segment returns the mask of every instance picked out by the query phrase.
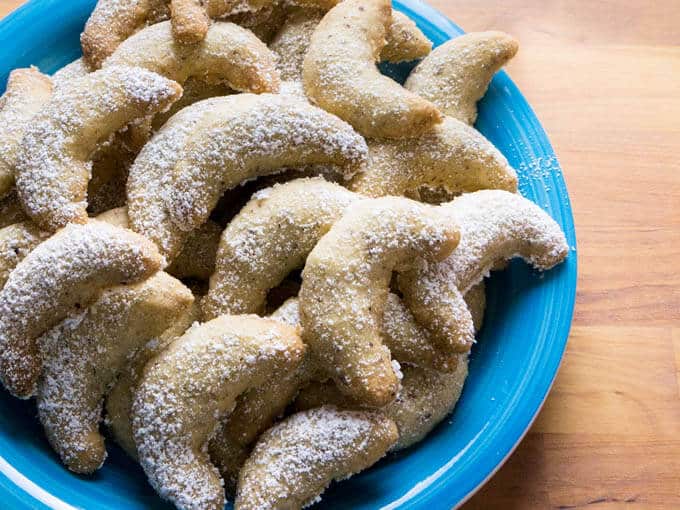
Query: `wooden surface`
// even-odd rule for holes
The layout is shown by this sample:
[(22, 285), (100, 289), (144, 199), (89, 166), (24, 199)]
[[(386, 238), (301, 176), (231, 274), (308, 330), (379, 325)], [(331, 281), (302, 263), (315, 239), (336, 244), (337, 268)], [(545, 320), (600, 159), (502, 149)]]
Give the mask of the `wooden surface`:
[[(564, 169), (576, 219), (580, 271), (577, 306), (567, 354), (553, 390), (536, 423), (511, 459), (465, 508), (533, 509), (537, 508), (680, 509), (680, 271), (675, 264), (680, 260), (680, 4), (679, 0), (483, 0), (429, 0), (467, 31), (497, 29), (509, 32), (520, 40), (521, 51), (508, 69), (544, 124)], [(0, 16), (20, 4), (17, 0), (0, 0)]]

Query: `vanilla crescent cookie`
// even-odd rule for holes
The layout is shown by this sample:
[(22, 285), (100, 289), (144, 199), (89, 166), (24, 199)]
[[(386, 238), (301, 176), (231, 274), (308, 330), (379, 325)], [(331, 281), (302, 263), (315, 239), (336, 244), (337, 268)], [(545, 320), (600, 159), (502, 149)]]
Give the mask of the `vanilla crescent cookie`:
[(128, 183), (128, 209), (132, 228), (155, 242), (169, 261), (174, 259), (189, 233), (205, 222), (222, 194), (246, 180), (278, 172), (284, 168), (316, 164), (337, 164), (348, 175), (355, 173), (364, 161), (367, 149), (364, 140), (348, 124), (300, 99), (272, 94), (239, 94), (205, 100), (186, 108), (169, 120), (144, 148), (131, 168)]
[(132, 459), (137, 460), (137, 452), (132, 429), (132, 406), (137, 388), (143, 377), (144, 369), (147, 363), (161, 353), (171, 343), (186, 332), (193, 323), (199, 320), (198, 305), (195, 299), (193, 305), (184, 311), (171, 326), (159, 336), (151, 339), (144, 345), (132, 353), (128, 358), (126, 365), (106, 396), (105, 409), (105, 424), (113, 439)]
[(494, 74), (518, 52), (518, 41), (503, 32), (490, 31), (488, 32), (475, 32), (463, 35), (447, 42), (438, 47), (415, 68), (405, 83), (407, 89), (434, 103), (444, 114), (471, 125), (477, 120), (477, 103), (484, 95)]
[(104, 437), (98, 432), (105, 394), (126, 365), (128, 356), (147, 342), (163, 333), (192, 305), (193, 297), (189, 289), (167, 274), (160, 272), (139, 284), (115, 286), (105, 290), (96, 302), (86, 310), (71, 316), (41, 337), (40, 343), (44, 369), (37, 391), (38, 414), (50, 442), (68, 468), (76, 473), (91, 473), (100, 468), (106, 457)]
[(5, 92), (0, 98), (0, 199), (7, 197), (13, 187), (15, 180), (15, 168), (19, 151), (19, 147), (24, 134), (29, 127), (31, 120), (50, 99), (53, 87), (51, 79), (34, 67), (22, 69), (15, 69), (9, 75)]
[(16, 397), (27, 398), (33, 395), (42, 366), (36, 339), (61, 321), (75, 308), (82, 308), (95, 300), (102, 289), (120, 283), (141, 281), (160, 269), (162, 259), (153, 243), (133, 232), (93, 220), (83, 225), (72, 224), (61, 230), (33, 250), (11, 273), (0, 294), (0, 378), (7, 389)]
[(470, 315), (461, 296), (483, 279), (498, 262), (519, 256), (540, 270), (547, 270), (560, 263), (567, 257), (569, 249), (564, 234), (557, 223), (545, 212), (534, 203), (516, 194), (498, 190), (484, 190), (473, 193), (465, 194), (442, 207), (461, 228), (461, 239), (457, 249), (443, 262), (399, 274), (398, 282), (406, 304), (419, 322), (431, 333), (433, 340), (448, 344), (452, 342), (461, 351), (469, 350), (474, 338), (474, 333), (463, 318)]
[(234, 509), (239, 510), (282, 509), (299, 509), (315, 502), (333, 480), (343, 480), (371, 466), (384, 456), (398, 438), (397, 428), (393, 421), (378, 412), (356, 411), (344, 411), (328, 406), (294, 414), (273, 427), (262, 436), (242, 469)]
[(206, 323), (194, 326), (147, 365), (133, 404), (133, 430), (140, 462), (151, 483), (160, 495), (182, 509), (207, 509), (222, 510), (225, 503), (223, 482), (208, 456), (206, 444), (220, 424), (220, 419), (232, 409), (239, 395), (273, 377), (279, 377), (296, 369), (306, 351), (295, 329), (278, 322), (253, 316), (225, 316)]
[(389, 351), (381, 339), (381, 324), (393, 270), (402, 271), (427, 261), (433, 262), (445, 259), (458, 244), (459, 234), (457, 227), (435, 207), (422, 204), (404, 198), (386, 197), (375, 199), (366, 199), (354, 204), (318, 243), (307, 258), (300, 295), (300, 313), (304, 339), (322, 368), (334, 379), (342, 391), (367, 405), (380, 406), (387, 404), (396, 396), (399, 384)]
[[(288, 15), (284, 23), (268, 46), (278, 56), (278, 67), (281, 73), (281, 80), (301, 81), (304, 58), (310, 45), (312, 34), (325, 14), (322, 10), (294, 9)], [(392, 16), (392, 22), (387, 31), (386, 38), (386, 44), (380, 54), (380, 61), (398, 62), (414, 60), (424, 57), (430, 53), (432, 44), (408, 17), (394, 10)]]
[(20, 144), (16, 168), (16, 184), (20, 199), (28, 215), (42, 228), (53, 231), (69, 223), (86, 221), (86, 191), (91, 172), (90, 156), (100, 143), (135, 119), (147, 116), (166, 109), (181, 96), (182, 89), (178, 84), (159, 75), (140, 68), (113, 66), (87, 75), (56, 91), (49, 102), (33, 119)]
[(124, 41), (104, 63), (103, 68), (120, 65), (140, 67), (157, 73), (182, 84), (191, 76), (208, 82), (224, 82), (233, 90), (257, 93), (278, 91), (279, 77), (273, 54), (252, 32), (235, 24), (226, 22), (216, 22), (211, 25), (203, 42), (196, 45), (179, 45), (174, 41), (170, 22), (162, 22), (143, 29)]
[(303, 266), (306, 258), (318, 241), (351, 204), (357, 201), (360, 197), (339, 185), (328, 182), (321, 178), (308, 178), (295, 180), (260, 191), (253, 196), (250, 201), (228, 225), (222, 234), (216, 257), (215, 273), (211, 276), (209, 293), (202, 301), (201, 305), (205, 319), (210, 319), (225, 313), (259, 313), (263, 311), (268, 292), (282, 282), (291, 271)]
[(517, 190), (517, 174), (500, 151), (472, 127), (447, 116), (442, 123), (419, 137), (401, 141), (383, 140), (368, 140), (369, 158), (363, 172), (356, 174), (350, 184), (351, 190), (368, 196), (403, 195), (421, 199), (420, 192), (423, 187), (443, 190), (452, 195), (484, 189), (501, 189), (513, 192)]
[(320, 22), (313, 35), (303, 66), (303, 81), (306, 93), (313, 102), (349, 122), (363, 135), (374, 138), (403, 138), (416, 137), (442, 121), (442, 115), (432, 103), (405, 89), (393, 80), (380, 74), (375, 64), (385, 44), (385, 37), (392, 18), (390, 0), (345, 0), (329, 11)]
[[(455, 372), (448, 373), (440, 372), (435, 370), (409, 365), (402, 367), (403, 376), (401, 389), (395, 400), (379, 411), (394, 422), (399, 432), (399, 440), (391, 447), (392, 451), (401, 450), (419, 442), (454, 409), (460, 397), (468, 372), (468, 359), (466, 354), (459, 354)], [(360, 409), (361, 406), (342, 394), (332, 382), (312, 383), (302, 389), (293, 404), (293, 410), (303, 410), (317, 408), (324, 405), (330, 405), (348, 409)]]

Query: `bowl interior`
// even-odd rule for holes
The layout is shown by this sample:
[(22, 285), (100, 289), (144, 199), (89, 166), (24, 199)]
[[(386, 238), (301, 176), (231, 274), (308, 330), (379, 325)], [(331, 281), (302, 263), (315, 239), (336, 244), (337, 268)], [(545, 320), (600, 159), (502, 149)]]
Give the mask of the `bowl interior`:
[[(493, 275), (488, 284), (488, 305), (485, 325), (472, 352), (469, 377), (457, 408), (425, 441), (401, 453), (389, 456), (370, 470), (340, 484), (334, 484), (322, 498), (326, 509), (421, 508), (448, 509), (462, 502), (496, 470), (525, 433), (537, 413), (553, 381), (565, 347), (572, 316), (576, 284), (575, 234), (568, 196), (561, 170), (546, 136), (526, 100), (503, 71), (495, 77), (485, 98), (481, 101), (477, 128), (503, 152), (519, 173), (521, 192), (551, 214), (563, 228), (573, 252), (566, 263), (543, 275), (514, 260), (506, 271)], [(110, 458), (100, 472), (91, 477), (77, 477), (63, 468), (45, 440), (32, 403), (17, 401), (0, 389), (0, 487), (8, 507), (132, 509), (168, 508), (147, 484), (142, 470), (109, 441)], [(9, 70), (33, 64), (49, 74), (80, 55), (78, 36), (95, 2), (91, 0), (33, 0), (0, 23), (0, 86), (3, 90)], [(436, 45), (463, 32), (434, 9), (414, 0), (394, 0), (395, 7), (409, 15)], [(384, 72), (402, 80), (411, 67), (404, 65), (385, 68)]]

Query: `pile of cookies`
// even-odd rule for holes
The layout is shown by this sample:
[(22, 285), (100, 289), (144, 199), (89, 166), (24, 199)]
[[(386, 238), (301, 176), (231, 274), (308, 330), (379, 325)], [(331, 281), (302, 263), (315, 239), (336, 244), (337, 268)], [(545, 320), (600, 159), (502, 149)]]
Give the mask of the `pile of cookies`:
[[(517, 176), (502, 154), (473, 127), (479, 101), (496, 71), (518, 51), (515, 40), (499, 32), (471, 33), (434, 49), (412, 21), (392, 9), (390, 0), (100, 0), (82, 34), (83, 57), (48, 78), (34, 68), (13, 70), (0, 104), (0, 381), (16, 398), (35, 398), (46, 435), (67, 468), (77, 473), (95, 473), (107, 459), (104, 432), (140, 463), (158, 494), (182, 509), (222, 509), (229, 494), (238, 509), (298, 508), (316, 501), (329, 483), (366, 469), (386, 454), (419, 441), (455, 407), (467, 375), (468, 353), (481, 326), (485, 305), (484, 277), (516, 255), (544, 271), (563, 261), (569, 250), (560, 228), (544, 211), (517, 193)], [(403, 86), (379, 73), (376, 63), (421, 60)]]

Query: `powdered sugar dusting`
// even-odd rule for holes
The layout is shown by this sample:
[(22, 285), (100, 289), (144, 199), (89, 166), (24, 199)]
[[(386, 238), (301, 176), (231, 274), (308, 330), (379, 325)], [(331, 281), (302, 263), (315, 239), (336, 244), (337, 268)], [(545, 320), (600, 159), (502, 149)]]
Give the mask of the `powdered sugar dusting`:
[(323, 407), (293, 415), (271, 429), (261, 437), (242, 471), (235, 507), (241, 510), (261, 510), (286, 506), (301, 507), (319, 500), (319, 496), (333, 480), (342, 480), (370, 466), (383, 456), (397, 438), (396, 428), (391, 421), (377, 413), (354, 411), (344, 411), (331, 407)]
[(398, 381), (391, 364), (390, 352), (381, 342), (380, 331), (389, 283), (393, 270), (401, 271), (429, 261), (439, 260), (447, 255), (455, 245), (457, 230), (434, 208), (406, 199), (388, 197), (357, 202), (319, 242), (309, 256), (303, 274), (303, 284), (300, 292), (303, 335), (313, 352), (343, 391), (362, 401), (378, 406), (386, 404), (394, 397), (398, 388)]
[(221, 508), (224, 504), (223, 481), (207, 456), (207, 444), (225, 414), (231, 411), (239, 394), (264, 382), (271, 374), (294, 370), (302, 359), (304, 348), (294, 329), (279, 323), (254, 316), (223, 316), (215, 320), (190, 328), (183, 336), (176, 340), (147, 367), (133, 406), (133, 429), (141, 463), (151, 483), (160, 495), (184, 509)]
[(166, 205), (176, 225), (182, 230), (190, 231), (205, 220), (224, 191), (249, 178), (265, 175), (285, 167), (298, 167), (306, 165), (332, 163), (343, 167), (348, 175), (353, 175), (366, 158), (367, 150), (364, 140), (347, 124), (336, 117), (291, 96), (264, 94), (258, 95), (243, 94), (224, 98), (212, 118), (200, 131), (194, 134), (190, 143), (180, 149), (182, 154), (175, 168), (173, 182)]

